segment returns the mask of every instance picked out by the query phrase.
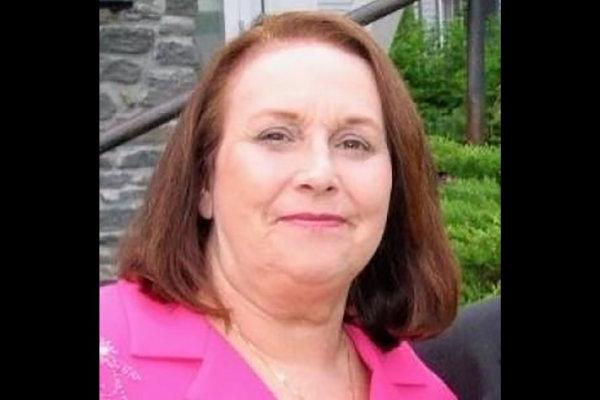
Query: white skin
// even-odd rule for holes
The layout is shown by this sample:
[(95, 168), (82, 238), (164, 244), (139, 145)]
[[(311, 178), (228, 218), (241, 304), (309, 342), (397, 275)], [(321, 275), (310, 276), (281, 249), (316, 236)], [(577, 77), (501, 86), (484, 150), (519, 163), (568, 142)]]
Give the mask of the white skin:
[[(296, 41), (270, 45), (254, 54), (239, 67), (227, 86), (223, 134), (217, 154), (212, 187), (207, 190), (199, 205), (200, 214), (214, 222), (207, 247), (214, 284), (223, 302), (232, 312), (231, 316), (245, 336), (263, 353), (271, 367), (285, 373), (294, 387), (301, 390), (305, 398), (348, 398), (347, 346), (343, 340), (342, 320), (350, 284), (371, 258), (380, 242), (385, 227), (392, 183), (391, 161), (386, 141), (381, 103), (373, 74), (368, 64), (357, 56), (328, 44), (308, 41)], [(290, 398), (290, 393), (276, 381), (264, 365), (241, 339), (216, 320), (212, 324), (226, 336), (279, 398)], [(351, 365), (357, 398), (368, 398), (368, 376), (356, 353), (351, 349)], [(341, 217), (342, 221), (308, 221), (302, 218), (280, 219), (296, 213), (333, 214)]]

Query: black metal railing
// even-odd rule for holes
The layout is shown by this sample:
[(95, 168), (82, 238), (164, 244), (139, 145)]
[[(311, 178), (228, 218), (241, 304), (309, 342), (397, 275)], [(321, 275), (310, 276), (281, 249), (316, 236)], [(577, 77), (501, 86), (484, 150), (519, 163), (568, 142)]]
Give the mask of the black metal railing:
[(99, 7), (102, 9), (108, 9), (114, 12), (115, 12), (130, 8), (133, 6), (133, 0), (99, 0)]
[[(187, 91), (162, 104), (143, 112), (129, 120), (108, 129), (101, 135), (99, 149), (99, 153), (102, 154), (118, 146), (146, 133), (159, 126), (175, 118), (181, 111), (185, 105), (192, 91)], [(347, 15), (353, 20), (362, 25), (367, 25), (373, 22), (413, 3), (418, 0), (377, 0), (351, 11)]]

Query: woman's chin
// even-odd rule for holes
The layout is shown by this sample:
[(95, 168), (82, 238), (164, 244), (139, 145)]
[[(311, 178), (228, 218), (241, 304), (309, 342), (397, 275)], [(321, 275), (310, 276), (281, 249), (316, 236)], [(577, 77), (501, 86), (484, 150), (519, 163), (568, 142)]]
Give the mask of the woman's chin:
[(280, 265), (278, 269), (286, 275), (295, 283), (314, 286), (321, 285), (326, 286), (335, 285), (333, 286), (348, 284), (351, 282), (355, 275), (354, 269), (338, 259), (323, 259), (323, 257), (313, 257), (315, 258), (304, 260), (297, 260)]

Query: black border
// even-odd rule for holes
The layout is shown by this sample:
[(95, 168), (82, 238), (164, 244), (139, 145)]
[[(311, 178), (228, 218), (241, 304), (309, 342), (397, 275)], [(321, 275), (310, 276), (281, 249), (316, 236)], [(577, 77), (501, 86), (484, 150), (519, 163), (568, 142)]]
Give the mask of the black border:
[[(98, 10), (95, 2), (69, 4), (40, 2), (23, 10), (4, 9), (5, 17), (15, 23), (7, 39), (5, 64), (17, 71), (5, 77), (5, 85), (16, 87), (15, 93), (5, 92), (5, 158), (13, 158), (5, 169), (7, 180), (5, 198), (13, 203), (5, 208), (6, 220), (14, 219), (6, 234), (4, 305), (10, 320), (7, 330), (12, 337), (8, 343), (18, 362), (11, 365), (19, 393), (68, 398), (97, 398), (98, 394), (98, 120)], [(586, 95), (598, 71), (581, 69), (580, 60), (593, 65), (594, 43), (586, 43), (580, 47), (576, 45), (594, 34), (576, 29), (581, 26), (595, 28), (597, 21), (586, 21), (586, 11), (578, 6), (515, 1), (502, 3), (502, 171), (501, 188), (502, 232), (502, 389), (505, 398), (575, 398), (574, 392), (590, 386), (582, 378), (588, 367), (570, 356), (579, 353), (593, 327), (593, 314), (582, 315), (596, 289), (584, 287), (587, 282), (594, 284), (595, 259), (583, 259), (596, 249), (595, 209), (594, 178), (584, 173), (594, 172), (595, 126), (583, 127), (585, 120), (595, 120), (597, 99)], [(561, 395), (559, 385), (567, 383), (569, 395)]]
[[(99, 222), (98, 199), (99, 178), (98, 139), (98, 61), (98, 4), (94, 2), (77, 2), (73, 4), (50, 2), (6, 4), (3, 10), (6, 25), (12, 25), (3, 38), (6, 42), (3, 64), (16, 70), (5, 77), (5, 87), (12, 86), (16, 88), (14, 93), (5, 92), (5, 136), (4, 156), (12, 159), (3, 171), (13, 180), (6, 188), (5, 197), (14, 203), (4, 209), (7, 220), (12, 218), (13, 226), (4, 231), (7, 241), (4, 269), (5, 308), (13, 319), (5, 329), (12, 337), (7, 343), (9, 352), (14, 352), (15, 363), (6, 362), (10, 378), (7, 383), (15, 389), (16, 398), (63, 398), (98, 399), (98, 236)], [(19, 5), (26, 6), (19, 10), (12, 8)]]

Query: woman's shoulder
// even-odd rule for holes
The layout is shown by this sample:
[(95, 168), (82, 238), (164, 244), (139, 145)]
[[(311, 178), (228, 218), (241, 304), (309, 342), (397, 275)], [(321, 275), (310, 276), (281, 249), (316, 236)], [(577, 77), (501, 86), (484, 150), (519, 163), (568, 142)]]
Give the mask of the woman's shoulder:
[(129, 354), (129, 336), (127, 319), (123, 299), (123, 283), (119, 282), (100, 287), (99, 299), (100, 313), (99, 324), (100, 390), (99, 389), (100, 399), (107, 399), (117, 397), (126, 399), (132, 385), (142, 380), (142, 375), (136, 366), (132, 366)]
[(99, 296), (99, 320), (100, 336), (109, 335), (115, 340), (123, 338), (127, 335), (128, 319), (140, 312), (143, 307), (142, 295), (137, 284), (123, 280), (117, 281), (100, 287)]
[(100, 287), (99, 296), (99, 320), (100, 360), (114, 362), (116, 358), (123, 359), (129, 358), (132, 340), (132, 318), (135, 319), (135, 314), (140, 312), (135, 305), (135, 297), (138, 296), (138, 289), (137, 285), (127, 281), (119, 280), (119, 281)]
[(147, 331), (152, 331), (155, 337), (159, 333), (167, 337), (171, 334), (176, 332), (173, 327), (177, 326), (179, 331), (189, 325), (197, 330), (199, 325), (204, 325), (204, 317), (176, 303), (168, 303), (159, 301), (144, 293), (141, 287), (138, 283), (123, 280), (119, 280), (114, 283), (101, 287), (99, 296), (100, 314), (100, 334), (112, 336), (114, 341), (129, 336), (147, 336)]
[(204, 317), (176, 304), (160, 302), (143, 293), (138, 284), (121, 280), (116, 283), (100, 287), (100, 399), (118, 398), (127, 399), (142, 398), (151, 400), (169, 398), (182, 398), (194, 377), (207, 340), (207, 331)]
[(183, 305), (172, 302), (162, 302), (144, 293), (140, 285), (136, 283), (119, 279), (116, 283), (100, 288), (100, 336), (130, 347), (131, 352), (141, 355), (156, 355), (161, 354), (186, 358), (191, 351), (183, 345), (200, 346), (205, 342), (210, 332), (210, 326), (204, 315), (194, 311)]
[(116, 282), (100, 287), (99, 298), (99, 328), (101, 339), (105, 335), (109, 335), (112, 337), (123, 337), (125, 328), (127, 327), (125, 312), (122, 295), (121, 294), (123, 285), (121, 281)]

